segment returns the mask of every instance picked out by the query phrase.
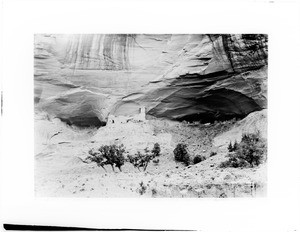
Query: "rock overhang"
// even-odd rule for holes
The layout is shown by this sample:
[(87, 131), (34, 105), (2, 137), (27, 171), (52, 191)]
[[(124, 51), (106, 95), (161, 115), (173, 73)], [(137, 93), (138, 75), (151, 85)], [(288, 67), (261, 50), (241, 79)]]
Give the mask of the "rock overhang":
[[(70, 123), (85, 125), (104, 125), (110, 113), (126, 114), (136, 112), (140, 105), (146, 106), (147, 113), (156, 117), (164, 117), (175, 120), (201, 120), (205, 121), (222, 120), (232, 117), (243, 117), (251, 112), (265, 108), (267, 104), (266, 91), (267, 69), (267, 35), (261, 35), (194, 35), (72, 35), (66, 38), (62, 35), (45, 36), (39, 34), (35, 44), (35, 71), (43, 74), (35, 76), (35, 87), (40, 86), (36, 91), (36, 107), (57, 116)], [(79, 92), (73, 95), (74, 88)], [(46, 78), (52, 80), (45, 83)]]

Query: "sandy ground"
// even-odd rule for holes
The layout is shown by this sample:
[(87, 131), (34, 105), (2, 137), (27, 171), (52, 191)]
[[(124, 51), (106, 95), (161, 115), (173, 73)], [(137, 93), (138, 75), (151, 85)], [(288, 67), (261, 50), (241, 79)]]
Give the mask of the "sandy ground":
[[(240, 139), (241, 131), (258, 130), (264, 131), (266, 127), (266, 112), (258, 112), (239, 122), (234, 121), (222, 123), (198, 125), (153, 119), (143, 123), (130, 123), (119, 126), (104, 127), (97, 130), (93, 129), (80, 130), (65, 126), (65, 124), (56, 119), (50, 120), (40, 115), (36, 115), (35, 124), (35, 192), (37, 197), (258, 197), (266, 195), (267, 172), (266, 163), (256, 168), (218, 168), (219, 164), (227, 158), (227, 145), (230, 140)], [(113, 172), (110, 166), (106, 166), (106, 171), (93, 163), (88, 164), (81, 161), (87, 156), (88, 149), (99, 147), (103, 144), (124, 144), (128, 153), (133, 154), (138, 150), (142, 150), (146, 147), (151, 148), (155, 142), (159, 142), (162, 148), (159, 164), (150, 163), (146, 172), (140, 172), (127, 162), (122, 168), (123, 172), (117, 171)], [(202, 154), (208, 158), (204, 161), (195, 165), (186, 166), (174, 161), (173, 150), (178, 142), (187, 143), (191, 156)], [(210, 157), (210, 151), (216, 151), (217, 155)]]

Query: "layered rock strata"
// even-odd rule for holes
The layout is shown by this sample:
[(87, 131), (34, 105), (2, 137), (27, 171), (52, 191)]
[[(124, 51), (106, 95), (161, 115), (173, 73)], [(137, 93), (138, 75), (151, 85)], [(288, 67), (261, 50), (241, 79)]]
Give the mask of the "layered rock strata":
[(35, 105), (37, 110), (41, 110), (70, 124), (81, 126), (98, 126), (105, 125), (109, 114), (126, 116), (136, 114), (141, 107), (146, 107), (147, 114), (176, 120), (203, 121), (223, 120), (235, 117), (243, 117), (254, 111), (260, 110), (267, 107), (267, 89), (268, 39), (267, 35), (256, 34), (238, 35), (184, 35), (131, 34), (97, 35), (49, 35), (43, 34), (35, 36)]

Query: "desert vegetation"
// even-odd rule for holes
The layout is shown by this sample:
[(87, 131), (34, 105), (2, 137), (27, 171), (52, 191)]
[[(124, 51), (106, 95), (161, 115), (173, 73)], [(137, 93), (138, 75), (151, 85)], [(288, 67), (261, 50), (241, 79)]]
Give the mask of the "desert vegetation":
[(210, 157), (214, 157), (213, 156), (217, 155), (217, 152), (213, 151), (210, 153)]
[(152, 154), (156, 157), (160, 156), (161, 152), (161, 149), (159, 143), (155, 143), (153, 148), (151, 152), (152, 152)]
[(122, 172), (121, 167), (124, 165), (125, 159), (124, 155), (125, 151), (124, 145), (120, 144), (122, 145), (116, 146), (118, 145), (104, 145), (99, 148), (100, 149), (94, 150), (89, 150), (89, 154), (87, 158), (86, 159), (87, 162), (94, 162), (98, 165), (96, 166), (102, 167), (106, 172), (105, 165), (111, 165), (113, 172), (114, 170), (114, 166), (118, 168)]
[(145, 184), (144, 185), (143, 181), (139, 183), (139, 187), (138, 191), (140, 195), (142, 195), (146, 193), (147, 188)]
[(193, 159), (193, 163), (196, 164), (201, 162), (207, 159), (206, 158), (206, 157), (202, 155), (196, 155)]
[(186, 144), (179, 143), (176, 147), (173, 152), (174, 154), (175, 161), (184, 163), (185, 165), (189, 165), (190, 163), (190, 156), (187, 149), (187, 145)]
[(231, 147), (231, 141), (228, 147), (229, 154), (228, 155), (229, 159), (221, 163), (220, 166), (222, 168), (231, 167), (235, 168), (244, 167), (254, 167), (259, 165), (265, 161), (266, 159), (266, 153), (267, 149), (266, 142), (265, 140), (261, 138), (261, 136), (259, 132), (256, 133), (244, 134), (243, 133), (242, 138), (240, 143), (235, 142), (233, 147), (232, 145)]
[(238, 146), (238, 144), (236, 140), (235, 141), (232, 146), (231, 140), (230, 142), (227, 149), (228, 149), (229, 152), (232, 152), (237, 150)]
[(119, 145), (103, 145), (98, 149), (92, 149), (88, 151), (88, 155), (84, 162), (88, 162), (86, 163), (94, 162), (100, 167), (102, 167), (106, 172), (105, 166), (109, 164), (114, 172), (114, 167), (117, 167), (122, 172), (121, 166), (122, 167), (126, 161), (130, 163), (141, 172), (141, 167), (144, 172), (147, 169), (149, 162), (153, 161), (156, 164), (160, 163), (158, 158), (161, 153), (161, 149), (159, 144), (155, 143), (151, 151), (147, 147), (142, 154), (139, 150), (134, 156), (128, 155), (126, 160), (124, 155), (125, 151), (125, 148), (123, 144)]
[[(245, 134), (241, 137), (235, 136), (228, 137), (226, 134), (222, 137), (223, 141), (222, 146), (214, 146), (214, 140), (210, 139), (215, 127), (219, 127), (222, 123), (204, 125), (182, 124), (170, 122), (171, 126), (163, 121), (156, 121), (153, 127), (156, 132), (148, 131), (142, 128), (145, 124), (134, 124), (134, 126), (142, 126), (138, 136), (143, 138), (142, 142), (136, 142), (131, 139), (122, 139), (128, 128), (126, 124), (119, 128), (110, 128), (106, 131), (103, 127), (103, 132), (97, 137), (93, 136), (87, 143), (82, 143), (83, 146), (89, 145), (89, 149), (76, 150), (75, 146), (73, 150), (78, 155), (68, 164), (77, 174), (73, 182), (69, 180), (69, 176), (62, 173), (57, 182), (61, 186), (58, 191), (74, 195), (102, 197), (110, 196), (127, 197), (141, 196), (162, 197), (172, 196), (177, 197), (198, 197), (213, 196), (218, 197), (223, 196), (232, 197), (252, 194), (251, 186), (248, 181), (260, 184), (256, 181), (262, 176), (260, 169), (255, 168), (265, 161), (265, 140), (258, 134)], [(58, 147), (68, 148), (72, 144), (59, 140)], [(237, 180), (244, 184), (237, 185), (225, 185), (231, 180)], [(97, 142), (107, 136), (114, 138), (106, 142)], [(172, 137), (162, 137), (171, 133)], [(116, 130), (115, 134), (111, 133), (112, 129)], [(169, 143), (168, 138), (175, 143)], [(104, 144), (115, 144), (113, 145), (102, 145)], [(131, 127), (136, 131), (136, 127)], [(220, 130), (220, 134), (225, 133)], [(53, 138), (58, 138), (59, 134)], [(64, 172), (68, 174), (68, 169)]]
[(140, 169), (141, 167), (143, 171), (147, 171), (146, 170), (150, 161), (152, 161), (156, 164), (160, 163), (159, 162), (159, 159), (156, 157), (160, 156), (161, 149), (159, 144), (157, 143), (155, 143), (153, 148), (151, 151), (151, 152), (146, 148), (144, 149), (144, 153), (141, 153), (139, 150), (133, 157), (132, 155), (128, 155), (128, 161), (136, 168), (140, 171)]
[[(186, 165), (187, 166), (191, 164), (197, 164), (205, 160), (206, 160), (206, 156), (197, 154), (192, 159), (191, 157), (187, 147), (187, 144), (180, 143), (179, 142), (173, 152), (174, 154), (174, 158), (176, 162), (180, 162)], [(215, 155), (216, 155), (216, 153), (212, 154)]]

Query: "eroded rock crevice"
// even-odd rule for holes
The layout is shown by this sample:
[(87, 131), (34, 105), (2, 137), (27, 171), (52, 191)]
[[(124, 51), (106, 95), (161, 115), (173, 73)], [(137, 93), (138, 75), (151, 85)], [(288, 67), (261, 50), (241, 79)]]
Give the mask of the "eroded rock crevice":
[(81, 116), (83, 117), (77, 117), (63, 118), (59, 118), (60, 120), (70, 126), (75, 126), (81, 128), (92, 128), (94, 127), (99, 128), (106, 125), (106, 122), (101, 122), (97, 116), (91, 117), (93, 116), (88, 117), (85, 117)]
[[(151, 115), (160, 117), (169, 118), (172, 114), (172, 119), (182, 121), (184, 120), (192, 122), (193, 121), (201, 121), (202, 123), (227, 120), (234, 118), (243, 118), (253, 111), (257, 111), (263, 109), (254, 100), (238, 92), (228, 89), (223, 88), (223, 89), (212, 90), (205, 92), (198, 91), (198, 96), (194, 97), (188, 97), (188, 91), (186, 94), (185, 101), (178, 101), (183, 97), (179, 96), (176, 96), (177, 92), (164, 99), (163, 103), (159, 104), (148, 112)], [(168, 108), (165, 107), (166, 103), (170, 103), (169, 104)]]

